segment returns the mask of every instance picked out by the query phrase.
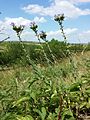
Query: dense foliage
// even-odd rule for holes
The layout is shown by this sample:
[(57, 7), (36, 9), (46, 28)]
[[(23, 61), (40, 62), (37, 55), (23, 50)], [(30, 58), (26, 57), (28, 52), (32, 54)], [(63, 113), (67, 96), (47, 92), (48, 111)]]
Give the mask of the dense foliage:
[[(1, 48), (2, 48), (4, 49), (0, 49), (0, 65), (8, 65), (20, 63), (26, 65), (30, 63), (26, 60), (26, 59), (24, 51), (22, 45), (18, 42), (7, 42), (0, 44)], [(51, 49), (56, 60), (58, 61), (64, 58), (68, 57), (69, 54), (67, 50), (69, 49), (70, 51), (70, 52), (74, 53), (78, 52), (82, 52), (84, 49), (85, 47), (85, 51), (89, 51), (90, 49), (90, 45), (88, 44), (89, 45), (81, 44), (68, 44), (69, 48), (68, 49), (67, 46), (63, 41), (61, 42), (57, 40), (53, 39), (49, 42), (49, 44)], [(46, 61), (41, 48), (39, 44), (40, 43), (35, 43), (26, 42), (22, 43), (24, 44), (26, 50), (32, 61), (33, 61), (37, 64), (46, 64), (46, 62), (44, 61)], [(47, 54), (47, 56), (53, 63), (52, 57), (48, 49), (47, 50), (47, 45), (44, 43), (42, 43), (44, 49), (46, 54)]]
[(62, 118), (62, 120), (75, 120), (82, 119), (84, 120), (84, 117), (89, 115), (90, 113), (90, 64), (90, 60), (88, 56), (89, 55), (87, 52), (87, 58), (86, 58), (81, 55), (80, 54), (79, 59), (77, 62), (77, 56), (73, 57), (74, 63), (74, 68), (70, 62), (69, 61), (57, 64), (58, 65), (47, 67), (39, 67), (38, 65), (38, 73), (35, 73), (29, 66), (25, 67), (15, 67), (9, 70), (3, 71), (0, 74), (0, 84), (1, 82), (0, 91), (0, 116), (1, 120), (52, 120), (56, 120), (58, 119), (59, 111)]

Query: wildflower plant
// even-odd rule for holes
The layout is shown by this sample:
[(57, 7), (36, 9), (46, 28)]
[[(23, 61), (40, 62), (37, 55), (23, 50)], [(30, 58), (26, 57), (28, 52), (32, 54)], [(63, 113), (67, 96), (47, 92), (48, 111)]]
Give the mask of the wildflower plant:
[[(73, 62), (72, 57), (69, 49), (69, 51), (68, 51), (68, 47), (67, 40), (66, 36), (64, 32), (63, 22), (65, 17), (64, 14), (57, 14), (59, 15), (55, 15), (54, 18), (55, 21), (58, 22), (58, 23), (60, 27), (61, 32), (64, 39), (64, 41), (66, 45), (67, 52), (69, 53), (70, 56), (69, 57), (72, 68), (73, 66), (72, 73), (73, 77), (74, 77), (76, 73), (75, 70), (73, 73), (74, 67), (73, 65), (74, 61)], [(64, 79), (66, 77), (63, 77), (63, 79), (61, 81), (61, 86), (60, 90), (61, 88), (60, 98), (59, 109), (58, 120), (61, 120), (62, 119), (63, 107), (64, 102), (63, 99), (66, 97), (66, 98), (67, 99), (69, 100), (66, 100), (66, 101), (68, 106), (69, 103), (67, 102), (70, 101), (69, 98), (65, 96), (68, 96), (67, 95), (68, 93), (66, 88), (65, 87)], [(60, 70), (63, 71), (63, 69)], [(75, 74), (73, 74), (74, 72)], [(76, 78), (75, 77), (75, 79), (76, 79)]]
[[(23, 31), (25, 27), (24, 25), (16, 26), (15, 23), (11, 23), (11, 27), (12, 26), (14, 31), (16, 32), (17, 36), (18, 37), (21, 44), (24, 52), (26, 56), (26, 60), (28, 61), (29, 65), (31, 65), (35, 73), (40, 76), (37, 68), (33, 61), (31, 59), (27, 52), (27, 50), (25, 48), (24, 43), (23, 43), (21, 38), (21, 34)], [(31, 27), (34, 29), (32, 30), (36, 30), (36, 28)], [(33, 24), (33, 26), (34, 26), (34, 25)]]
[(38, 26), (35, 22), (31, 22), (30, 27), (35, 33), (36, 35), (37, 33), (38, 29), (37, 31), (38, 27)]
[(46, 42), (47, 42), (46, 38), (47, 36), (46, 32), (42, 31), (40, 32), (42, 33), (39, 33), (40, 38)]
[[(49, 66), (50, 61), (47, 56), (42, 45), (40, 37), (41, 38), (47, 37), (45, 36), (47, 35), (43, 36), (43, 34), (38, 34), (38, 26), (35, 22), (31, 22), (30, 27), (31, 31), (32, 29), (35, 34), (40, 44), (40, 46), (41, 48), (47, 63)], [(41, 37), (41, 35), (42, 35), (42, 36)]]
[(63, 22), (65, 18), (64, 14), (57, 14), (59, 15), (55, 15), (54, 18), (55, 21), (58, 22), (58, 23), (60, 27), (61, 32), (63, 36), (65, 44), (67, 42), (66, 37), (64, 31), (63, 25), (62, 22)]
[(13, 29), (16, 33), (20, 41), (21, 41), (21, 37), (20, 37), (23, 30), (24, 30), (25, 26), (24, 25), (16, 26), (15, 23), (12, 22), (11, 25), (13, 28)]
[(78, 75), (76, 66), (75, 66), (74, 62), (75, 62), (72, 56), (73, 56), (73, 54), (70, 50), (69, 48), (69, 44), (67, 42), (67, 38), (64, 31), (63, 22), (65, 18), (64, 14), (57, 14), (59, 15), (55, 15), (54, 18), (55, 21), (58, 22), (58, 23), (60, 27), (61, 32), (64, 39), (65, 45), (66, 43), (66, 48), (67, 52), (70, 62), (72, 70), (72, 74), (74, 78), (75, 80), (77, 75)]
[(46, 32), (42, 31), (41, 32), (39, 35), (42, 40), (46, 42), (45, 43), (50, 53), (54, 63), (56, 63), (55, 56), (54, 56), (52, 51), (49, 45), (47, 38), (46, 39), (47, 35)]
[(38, 26), (35, 22), (31, 22), (30, 26), (30, 30), (31, 28), (34, 32), (40, 44), (41, 48), (43, 52), (48, 65), (50, 65), (48, 64), (52, 62), (48, 59), (48, 58), (44, 50), (43, 46), (41, 42), (41, 40), (43, 40), (47, 46), (51, 55), (54, 62), (55, 63), (56, 63), (55, 56), (54, 56), (50, 47), (48, 43), (48, 40), (46, 39), (47, 35), (46, 32), (42, 31), (39, 33), (38, 32)]

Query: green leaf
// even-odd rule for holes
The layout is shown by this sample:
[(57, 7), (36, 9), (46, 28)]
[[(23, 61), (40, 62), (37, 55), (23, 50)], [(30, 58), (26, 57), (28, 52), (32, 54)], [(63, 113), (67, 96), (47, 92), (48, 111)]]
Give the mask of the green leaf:
[(52, 98), (57, 95), (57, 91), (55, 89), (54, 92), (51, 96), (51, 98)]
[(75, 119), (71, 110), (69, 109), (64, 109), (63, 113), (62, 114), (62, 120), (75, 120)]
[(46, 114), (46, 110), (43, 106), (41, 109), (41, 111), (37, 109), (34, 109), (34, 111), (38, 113), (41, 118), (41, 120), (45, 120)]
[(46, 110), (43, 106), (41, 110), (42, 110), (42, 120), (45, 120), (46, 114)]
[(29, 115), (24, 117), (20, 116), (17, 116), (17, 120), (34, 120), (32, 116)]
[(90, 94), (90, 88), (88, 88), (85, 92), (88, 94)]
[(17, 100), (18, 101), (13, 102), (13, 107), (14, 107), (20, 104), (25, 101), (29, 100), (31, 98), (29, 97), (23, 97)]
[(34, 92), (33, 91), (30, 95), (33, 99), (35, 103), (37, 102), (36, 97), (36, 93)]
[(87, 102), (82, 102), (80, 106), (80, 108), (82, 108), (87, 105)]
[(70, 88), (70, 92), (80, 91), (80, 84), (78, 83), (74, 83), (70, 86), (69, 90)]

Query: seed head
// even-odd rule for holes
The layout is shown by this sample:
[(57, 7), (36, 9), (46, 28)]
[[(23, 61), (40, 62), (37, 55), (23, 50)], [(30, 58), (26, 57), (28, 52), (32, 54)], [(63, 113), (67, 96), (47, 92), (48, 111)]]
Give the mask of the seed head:
[(46, 36), (47, 36), (46, 32), (42, 31), (41, 32), (39, 35), (41, 39), (46, 40)]
[(17, 35), (21, 34), (24, 29), (25, 26), (24, 25), (16, 26), (15, 23), (12, 22), (11, 25), (13, 28), (13, 29), (17, 34)]
[(35, 22), (31, 22), (30, 27), (36, 34), (37, 32), (37, 30), (38, 26)]
[(54, 20), (58, 22), (63, 21), (64, 21), (64, 17), (65, 19), (64, 14), (59, 14), (54, 16)]

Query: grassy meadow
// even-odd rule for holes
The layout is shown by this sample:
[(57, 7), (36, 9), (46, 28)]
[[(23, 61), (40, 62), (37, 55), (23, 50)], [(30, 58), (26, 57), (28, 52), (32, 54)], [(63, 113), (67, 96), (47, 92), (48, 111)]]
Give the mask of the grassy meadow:
[[(26, 62), (25, 54), (21, 54), (23, 50), (19, 43), (3, 43), (1, 44), (1, 48), (3, 48), (0, 53), (2, 55), (0, 59), (0, 113), (0, 119), (3, 120), (89, 120), (90, 112), (90, 55), (89, 44), (88, 46), (88, 50), (87, 47), (84, 51), (85, 46), (80, 48), (81, 45), (69, 45), (70, 47), (69, 48), (72, 54), (68, 55), (66, 51), (64, 51), (64, 56), (62, 53), (64, 45), (61, 44), (61, 46), (58, 46), (57, 41), (52, 41), (52, 45), (50, 42), (51, 48), (55, 48), (56, 49), (52, 49), (54, 55), (55, 55), (56, 63), (51, 63), (53, 62), (50, 55), (48, 57), (52, 62), (48, 65), (47, 64), (45, 59), (40, 52), (35, 54), (32, 54), (32, 52), (35, 53), (34, 50), (36, 49), (40, 51), (40, 48), (38, 48), (36, 43), (27, 44), (27, 47), (24, 49), (31, 48), (32, 51), (28, 51), (27, 51), (30, 55), (34, 65), (30, 64), (29, 65), (29, 61)], [(57, 51), (57, 48), (61, 52), (60, 55)], [(58, 48), (52, 47), (52, 46), (57, 45), (57, 47)], [(36, 57), (37, 55), (38, 53), (38, 57)], [(48, 51), (45, 52), (48, 53)], [(10, 46), (12, 45), (13, 47)]]

